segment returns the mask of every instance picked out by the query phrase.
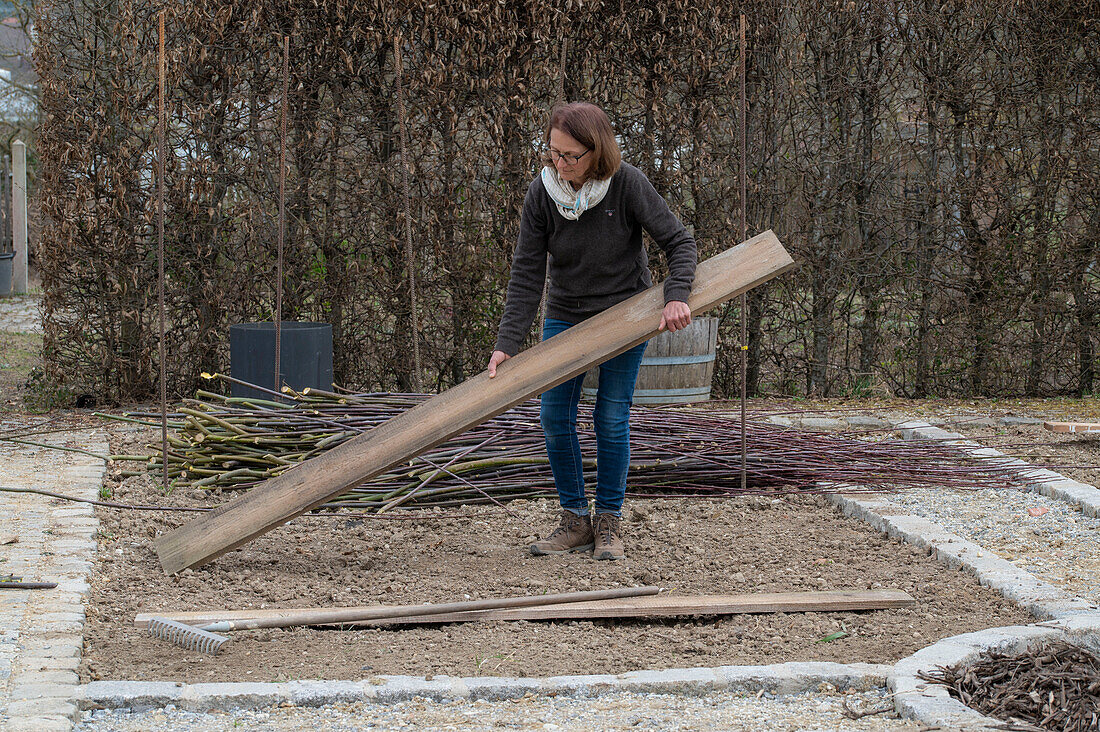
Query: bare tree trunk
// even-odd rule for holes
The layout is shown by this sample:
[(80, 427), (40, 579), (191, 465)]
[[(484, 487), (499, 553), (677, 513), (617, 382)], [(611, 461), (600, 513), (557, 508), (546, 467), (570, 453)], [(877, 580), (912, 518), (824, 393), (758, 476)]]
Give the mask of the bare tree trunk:
[(1090, 285), (1090, 275), (1095, 280), (1095, 270), (1100, 264), (1100, 209), (1094, 209), (1087, 225), (1072, 253), (1071, 279), (1070, 286), (1074, 299), (1074, 336), (1077, 353), (1078, 369), (1078, 396), (1085, 396), (1095, 393), (1096, 365), (1095, 341), (1100, 319), (1100, 300), (1094, 292), (1095, 285)]
[(827, 274), (815, 270), (812, 280), (812, 306), (811, 310), (812, 350), (810, 366), (808, 374), (807, 393), (828, 397), (829, 390), (828, 371), (829, 356), (833, 332), (832, 320), (835, 304), (835, 299), (828, 282)]
[(917, 344), (915, 357), (913, 395), (918, 398), (928, 396), (930, 392), (932, 310), (934, 291), (932, 285), (934, 256), (936, 249), (935, 241), (942, 233), (942, 221), (939, 189), (940, 185), (938, 126), (938, 107), (925, 93), (925, 105), (927, 126), (925, 178), (921, 213), (918, 219), (916, 248), (918, 291)]

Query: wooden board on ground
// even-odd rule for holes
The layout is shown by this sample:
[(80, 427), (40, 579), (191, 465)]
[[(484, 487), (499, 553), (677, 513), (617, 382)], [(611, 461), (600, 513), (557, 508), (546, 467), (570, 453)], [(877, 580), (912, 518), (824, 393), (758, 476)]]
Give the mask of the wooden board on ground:
[(1050, 431), (1061, 433), (1100, 433), (1100, 423), (1086, 423), (1058, 422), (1048, 421), (1043, 423), (1044, 428)]
[[(169, 573), (200, 566), (347, 491), (351, 487), (381, 473), (649, 339), (656, 335), (663, 305), (663, 289), (659, 284), (521, 353), (501, 365), (494, 380), (484, 371), (349, 441), (260, 484), (243, 495), (154, 540), (161, 566)], [(796, 264), (770, 230), (699, 264), (688, 304), (693, 313), (701, 313), (775, 277)]]
[[(560, 604), (523, 608), (442, 614), (368, 621), (347, 625), (378, 626), (396, 624), (486, 621), (549, 620), (612, 618), (644, 618), (784, 612), (832, 612), (887, 609), (912, 606), (916, 601), (905, 592), (892, 590), (876, 591), (843, 591), (687, 596), (664, 595)], [(225, 610), (143, 613), (136, 615), (134, 623), (136, 627), (146, 627), (150, 618), (164, 618), (196, 626), (227, 620), (248, 620), (281, 616), (299, 612), (302, 608), (268, 608), (231, 611)]]

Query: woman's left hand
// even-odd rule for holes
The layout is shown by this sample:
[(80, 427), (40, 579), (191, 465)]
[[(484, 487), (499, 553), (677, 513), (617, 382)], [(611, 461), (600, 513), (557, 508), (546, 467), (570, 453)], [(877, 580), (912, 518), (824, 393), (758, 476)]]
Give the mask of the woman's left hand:
[(659, 327), (659, 331), (667, 330), (673, 332), (685, 328), (690, 324), (692, 319), (690, 309), (686, 302), (678, 301), (670, 301), (665, 305)]

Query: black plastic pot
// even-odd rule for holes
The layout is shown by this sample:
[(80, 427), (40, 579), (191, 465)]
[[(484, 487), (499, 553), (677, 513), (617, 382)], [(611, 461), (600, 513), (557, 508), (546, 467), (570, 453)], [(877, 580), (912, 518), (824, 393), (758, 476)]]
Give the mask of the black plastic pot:
[[(283, 321), (281, 331), (280, 366), (281, 378), (277, 383), (274, 372), (275, 325), (272, 321), (230, 325), (231, 375), (235, 378), (276, 391), (285, 384), (298, 391), (307, 387), (329, 390), (333, 388), (333, 353), (331, 325), (326, 323)], [(234, 383), (231, 392), (233, 397), (254, 397), (272, 399), (272, 395)]]
[(0, 297), (11, 295), (12, 287), (14, 252), (0, 252)]

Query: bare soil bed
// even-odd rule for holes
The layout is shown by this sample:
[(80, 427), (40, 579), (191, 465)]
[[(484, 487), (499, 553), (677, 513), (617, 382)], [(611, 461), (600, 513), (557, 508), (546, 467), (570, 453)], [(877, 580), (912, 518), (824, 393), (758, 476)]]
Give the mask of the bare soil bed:
[[(538, 676), (581, 673), (617, 673), (635, 669), (815, 661), (891, 663), (943, 637), (979, 629), (1030, 622), (1031, 616), (963, 572), (949, 570), (921, 552), (843, 516), (820, 496), (790, 495), (783, 498), (746, 497), (717, 500), (653, 500), (628, 503), (625, 523), (628, 558), (620, 562), (595, 562), (588, 556), (529, 557), (524, 546), (556, 522), (556, 503), (546, 500), (511, 502), (506, 509), (464, 508), (462, 512), (399, 514), (394, 518), (302, 517), (197, 570), (168, 578), (157, 563), (151, 540), (195, 514), (98, 510), (101, 525), (86, 626), (81, 679), (135, 679), (195, 682), (219, 680), (358, 679), (381, 674)], [(140, 611), (223, 608), (336, 606), (436, 602), (657, 583), (678, 593), (723, 594), (841, 589), (901, 589), (918, 600), (914, 608), (866, 612), (770, 614), (650, 621), (497, 622), (342, 630), (300, 629), (240, 632), (216, 659), (150, 638), (132, 624)], [(225, 499), (190, 490), (164, 496), (148, 477), (115, 478), (107, 479), (115, 500), (136, 504), (207, 505)], [(819, 639), (840, 629), (849, 635), (829, 643)], [(135, 445), (114, 443), (115, 452), (135, 452)]]

